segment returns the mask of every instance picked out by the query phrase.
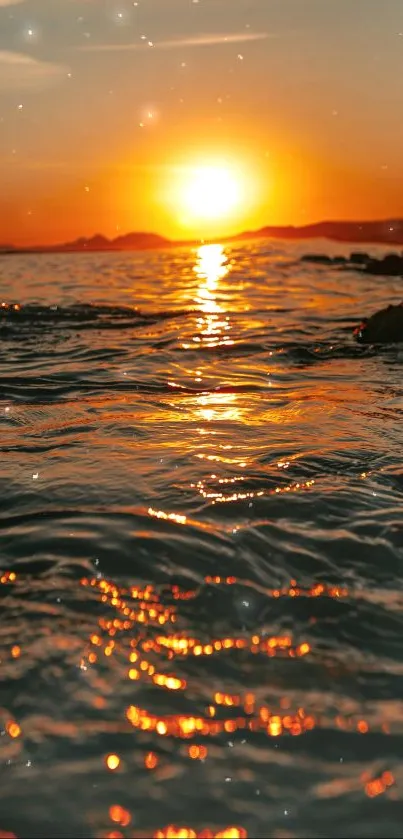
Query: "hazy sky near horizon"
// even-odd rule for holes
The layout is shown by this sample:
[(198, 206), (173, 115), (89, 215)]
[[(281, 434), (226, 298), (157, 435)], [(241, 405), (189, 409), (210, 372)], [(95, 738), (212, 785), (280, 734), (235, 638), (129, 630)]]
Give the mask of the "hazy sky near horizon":
[(325, 218), (367, 218), (403, 215), (403, 5), (401, 0), (137, 0), (0, 0), (0, 241), (22, 243), (64, 240), (101, 231), (110, 236), (132, 229), (147, 229), (178, 237), (197, 232), (194, 225), (187, 228), (173, 201), (181, 167), (216, 160), (244, 170), (251, 195), (238, 219), (222, 219), (221, 231), (279, 223), (301, 224)]

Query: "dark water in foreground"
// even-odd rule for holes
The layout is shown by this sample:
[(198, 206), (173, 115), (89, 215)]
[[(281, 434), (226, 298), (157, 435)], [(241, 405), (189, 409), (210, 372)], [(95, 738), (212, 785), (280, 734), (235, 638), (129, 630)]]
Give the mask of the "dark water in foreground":
[(297, 262), (303, 246), (253, 245), (145, 254), (12, 257), (1, 260), (1, 299), (21, 305), (21, 311), (6, 309), (0, 322), (0, 544), (1, 548), (0, 675), (0, 829), (21, 837), (245, 836), (254, 837), (402, 837), (403, 671), (403, 577), (402, 356), (396, 347), (378, 351), (353, 344), (350, 328), (364, 315), (402, 297), (402, 280), (370, 278)]

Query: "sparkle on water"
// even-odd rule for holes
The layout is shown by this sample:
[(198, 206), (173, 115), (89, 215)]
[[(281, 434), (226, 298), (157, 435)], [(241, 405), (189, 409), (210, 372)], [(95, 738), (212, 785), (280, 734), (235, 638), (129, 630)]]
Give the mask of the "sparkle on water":
[(303, 247), (263, 243), (229, 246), (216, 245), (160, 253), (23, 257), (4, 257), (1, 310), (2, 540), (0, 595), (2, 600), (0, 745), (3, 769), (0, 809), (0, 836), (69, 835), (100, 837), (201, 837), (400, 836), (403, 707), (400, 692), (402, 583), (400, 428), (401, 410), (401, 360), (398, 349), (381, 352), (353, 345), (350, 328), (365, 312), (399, 296), (399, 285), (351, 273), (346, 276), (299, 262)]

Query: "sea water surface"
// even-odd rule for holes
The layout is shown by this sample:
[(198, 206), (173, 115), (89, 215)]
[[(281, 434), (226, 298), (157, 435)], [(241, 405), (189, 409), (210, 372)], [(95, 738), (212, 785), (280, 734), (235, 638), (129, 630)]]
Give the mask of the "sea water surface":
[[(301, 263), (307, 245), (260, 241), (162, 252), (7, 256), (0, 261), (0, 447), (0, 680), (0, 829), (19, 837), (353, 837), (403, 837), (403, 572), (402, 355), (399, 349), (356, 346), (351, 329), (365, 315), (402, 298), (402, 281)], [(348, 254), (349, 248), (311, 242), (308, 249)]]

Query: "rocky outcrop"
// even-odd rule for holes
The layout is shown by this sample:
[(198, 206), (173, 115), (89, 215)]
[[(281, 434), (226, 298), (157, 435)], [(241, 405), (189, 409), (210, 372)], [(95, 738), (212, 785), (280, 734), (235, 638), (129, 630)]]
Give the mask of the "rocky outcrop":
[(354, 336), (359, 343), (372, 344), (398, 343), (403, 342), (403, 304), (391, 305), (384, 309), (377, 312), (367, 319), (364, 319), (360, 325), (354, 330)]
[(382, 259), (370, 259), (365, 265), (363, 270), (366, 273), (374, 275), (393, 276), (403, 276), (403, 256), (401, 255), (392, 253), (387, 255)]
[(371, 256), (365, 253), (357, 252), (352, 252), (349, 257), (342, 257), (340, 256), (332, 257), (322, 254), (307, 254), (302, 257), (300, 261), (317, 264), (360, 270), (364, 273), (373, 275), (392, 276), (403, 276), (403, 256), (395, 253), (391, 253), (379, 259)]
[(315, 264), (319, 264), (333, 266), (351, 267), (362, 266), (368, 267), (366, 266), (373, 260), (368, 254), (359, 252), (352, 252), (349, 257), (337, 256), (333, 257), (323, 254), (316, 254), (310, 253), (302, 256), (301, 261)]
[(331, 257), (324, 254), (319, 254), (309, 253), (302, 256), (301, 261), (315, 264), (326, 265), (344, 265), (347, 263), (347, 259), (344, 257)]

